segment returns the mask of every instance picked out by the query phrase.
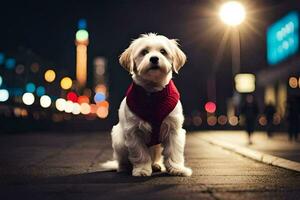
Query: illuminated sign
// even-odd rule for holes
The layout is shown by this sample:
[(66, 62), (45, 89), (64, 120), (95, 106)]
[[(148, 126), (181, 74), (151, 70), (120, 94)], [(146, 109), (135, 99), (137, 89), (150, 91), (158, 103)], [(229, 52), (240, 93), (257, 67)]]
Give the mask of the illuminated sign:
[(297, 52), (299, 47), (299, 16), (297, 12), (293, 11), (288, 14), (284, 17), (270, 26), (267, 31), (267, 57), (268, 63), (272, 65), (276, 64)]

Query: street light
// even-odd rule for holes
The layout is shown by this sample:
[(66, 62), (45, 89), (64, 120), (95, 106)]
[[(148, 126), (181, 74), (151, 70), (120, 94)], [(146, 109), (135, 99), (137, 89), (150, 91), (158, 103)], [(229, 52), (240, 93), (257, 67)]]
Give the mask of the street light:
[[(240, 71), (240, 52), (241, 54), (240, 47), (240, 40), (239, 25), (245, 20), (246, 16), (246, 11), (244, 5), (237, 1), (228, 1), (221, 5), (219, 12), (219, 16), (221, 20), (222, 21), (231, 28), (232, 33), (231, 37), (232, 65), (232, 71), (233, 79)], [(233, 104), (227, 104), (230, 105), (238, 105), (240, 102), (240, 95), (241, 94), (237, 93), (237, 88), (233, 89), (234, 90), (232, 100)], [(230, 108), (229, 106), (228, 110), (233, 110), (233, 116), (235, 111), (234, 107)], [(231, 124), (231, 116), (228, 115), (229, 119), (229, 123)]]
[(246, 16), (246, 14), (244, 6), (240, 3), (236, 1), (229, 1), (225, 3), (220, 7), (219, 15), (222, 21), (226, 24), (230, 26), (237, 26), (243, 22)]
[(244, 21), (246, 17), (246, 13), (245, 8), (240, 2), (236, 1), (228, 1), (221, 5), (219, 12), (219, 16), (220, 18), (224, 23), (232, 28), (232, 45), (231, 49), (232, 49), (232, 69), (233, 76), (240, 72), (240, 36), (238, 26)]

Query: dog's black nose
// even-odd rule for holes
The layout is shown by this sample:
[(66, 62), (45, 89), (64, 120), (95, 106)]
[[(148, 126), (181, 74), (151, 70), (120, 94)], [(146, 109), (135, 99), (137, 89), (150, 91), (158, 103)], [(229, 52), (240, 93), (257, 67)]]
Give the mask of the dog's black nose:
[(151, 57), (150, 58), (150, 62), (153, 64), (158, 64), (158, 62), (159, 58), (155, 56)]

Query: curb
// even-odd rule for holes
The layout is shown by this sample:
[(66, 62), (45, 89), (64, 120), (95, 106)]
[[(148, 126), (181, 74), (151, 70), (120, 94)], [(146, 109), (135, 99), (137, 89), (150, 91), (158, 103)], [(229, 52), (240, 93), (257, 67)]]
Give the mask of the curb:
[(209, 136), (200, 136), (200, 138), (209, 143), (215, 145), (219, 146), (227, 150), (232, 151), (236, 153), (252, 159), (263, 163), (283, 168), (295, 171), (300, 172), (300, 163), (282, 158), (264, 153), (245, 147), (244, 147), (227, 142), (219, 140), (216, 139)]

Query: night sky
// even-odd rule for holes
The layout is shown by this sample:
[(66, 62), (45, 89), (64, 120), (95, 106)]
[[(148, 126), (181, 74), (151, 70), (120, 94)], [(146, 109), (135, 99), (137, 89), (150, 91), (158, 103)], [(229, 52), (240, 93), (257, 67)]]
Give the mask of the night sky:
[[(176, 84), (181, 92), (182, 100), (185, 112), (189, 113), (195, 110), (203, 109), (203, 105), (207, 100), (207, 78), (216, 77), (217, 83), (217, 102), (222, 111), (226, 104), (226, 99), (231, 96), (232, 87), (230, 41), (226, 43), (223, 56), (219, 64), (215, 66), (216, 55), (226, 28), (220, 21), (216, 13), (221, 1), (214, 0), (206, 1), (186, 0), (144, 1), (140, 0), (124, 1), (102, 1), (97, 1), (16, 1), (2, 2), (0, 14), (1, 23), (0, 40), (0, 50), (13, 56), (19, 47), (30, 49), (37, 55), (53, 64), (55, 68), (75, 77), (75, 49), (74, 40), (78, 19), (83, 18), (87, 19), (90, 38), (90, 44), (88, 48), (90, 73), (92, 72), (91, 61), (96, 56), (105, 56), (108, 60), (109, 80), (113, 112), (120, 102), (130, 81), (129, 75), (118, 63), (118, 57), (133, 38), (137, 38), (142, 33), (153, 32), (165, 35), (170, 38), (178, 38), (183, 49), (189, 60), (175, 79)], [(266, 67), (265, 54), (265, 32), (268, 25), (288, 10), (296, 6), (296, 1), (260, 0), (244, 1), (248, 11), (249, 25), (241, 28), (242, 57), (241, 64), (241, 72), (255, 72)], [(212, 70), (214, 65), (216, 70)]]

